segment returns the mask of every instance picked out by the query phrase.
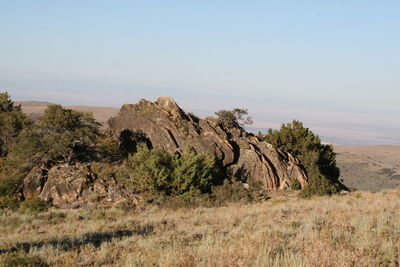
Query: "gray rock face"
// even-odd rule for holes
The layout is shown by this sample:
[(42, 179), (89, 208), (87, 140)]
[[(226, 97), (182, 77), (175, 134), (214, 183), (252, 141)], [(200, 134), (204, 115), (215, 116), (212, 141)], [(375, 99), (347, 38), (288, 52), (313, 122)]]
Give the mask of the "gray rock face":
[(52, 202), (53, 205), (63, 208), (77, 207), (87, 203), (95, 198), (104, 200), (108, 202), (114, 203), (126, 200), (128, 193), (117, 184), (115, 180), (111, 178), (107, 180), (97, 179), (93, 174), (88, 167), (80, 164), (74, 165), (60, 165), (54, 166), (49, 169), (36, 167), (30, 172), (24, 180), (22, 188), (22, 195), (26, 198), (39, 197), (43, 200)]
[(266, 189), (285, 189), (295, 180), (299, 181), (302, 187), (307, 183), (307, 176), (299, 165), (299, 161), (291, 155), (282, 151), (273, 148), (270, 144), (260, 141), (252, 135), (238, 129), (224, 129), (215, 118), (201, 119), (191, 114), (185, 113), (171, 97), (160, 97), (155, 103), (143, 99), (136, 104), (127, 104), (123, 105), (118, 115), (108, 121), (113, 134), (118, 137), (125, 131), (130, 131), (132, 134), (146, 139), (146, 143), (153, 148), (171, 152), (180, 152), (188, 147), (192, 147), (199, 153), (208, 153), (216, 157), (227, 171), (244, 182), (255, 181), (262, 181)]

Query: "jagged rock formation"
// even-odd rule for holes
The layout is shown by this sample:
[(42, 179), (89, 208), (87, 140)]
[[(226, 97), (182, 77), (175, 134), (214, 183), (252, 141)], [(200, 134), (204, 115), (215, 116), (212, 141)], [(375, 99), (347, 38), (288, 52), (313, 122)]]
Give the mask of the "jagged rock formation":
[(275, 149), (269, 144), (258, 140), (258, 138), (239, 129), (225, 129), (216, 118), (201, 119), (189, 113), (185, 113), (171, 97), (159, 97), (156, 102), (141, 100), (136, 104), (127, 104), (123, 105), (118, 115), (108, 121), (112, 132), (117, 138), (128, 134), (139, 142), (145, 142), (149, 147), (170, 152), (179, 152), (190, 146), (194, 148), (198, 153), (209, 153), (215, 156), (227, 171), (244, 182), (255, 181), (262, 181), (266, 189), (285, 189), (296, 179), (303, 187), (307, 182), (307, 178), (303, 170), (299, 165), (299, 161), (291, 155), (282, 151)]
[(111, 177), (106, 180), (98, 178), (92, 173), (89, 167), (78, 163), (75, 165), (57, 165), (50, 168), (40, 167), (34, 167), (24, 180), (21, 190), (21, 197), (26, 198), (39, 197), (43, 200), (47, 201), (51, 201), (53, 205), (63, 208), (69, 208), (78, 207), (91, 201), (103, 200), (105, 202), (115, 203), (126, 200), (130, 194)]
[[(109, 120), (109, 126), (112, 133), (121, 140), (128, 139), (137, 143), (143, 143), (154, 149), (160, 149), (170, 152), (180, 152), (188, 147), (192, 147), (199, 153), (208, 153), (215, 156), (226, 171), (245, 183), (261, 181), (266, 189), (284, 189), (290, 186), (294, 181), (298, 181), (303, 188), (307, 183), (307, 178), (297, 159), (287, 153), (273, 148), (270, 144), (261, 141), (256, 137), (238, 128), (225, 129), (223, 125), (215, 118), (200, 119), (192, 114), (186, 113), (170, 97), (160, 97), (155, 103), (143, 99), (135, 105), (129, 104), (123, 105), (118, 115)], [(51, 201), (53, 205), (63, 208), (69, 208), (78, 207), (94, 201), (100, 201), (110, 203), (115, 203), (135, 197), (126, 188), (112, 177), (100, 178), (91, 169), (91, 164), (76, 163), (74, 166), (66, 164), (43, 167), (36, 167), (26, 176), (20, 189), (20, 195), (22, 199), (38, 197), (46, 201)]]

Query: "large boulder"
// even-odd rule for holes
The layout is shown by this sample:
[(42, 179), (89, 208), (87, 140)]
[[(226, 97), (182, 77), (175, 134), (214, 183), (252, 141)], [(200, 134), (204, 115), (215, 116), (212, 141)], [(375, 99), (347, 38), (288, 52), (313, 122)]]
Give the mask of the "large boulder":
[(101, 179), (91, 172), (90, 167), (79, 163), (73, 165), (57, 165), (50, 168), (41, 167), (37, 167), (31, 170), (24, 180), (21, 190), (22, 197), (26, 199), (29, 198), (38, 197), (45, 201), (50, 201), (53, 205), (64, 208), (78, 207), (96, 199), (111, 203), (115, 203), (126, 200), (130, 194), (110, 176), (108, 179)]
[(226, 129), (214, 118), (201, 119), (189, 113), (185, 113), (171, 97), (159, 97), (156, 102), (141, 100), (136, 104), (127, 104), (123, 105), (118, 115), (109, 120), (109, 126), (113, 134), (119, 139), (128, 132), (133, 139), (137, 137), (134, 141), (141, 142), (145, 141), (148, 146), (155, 149), (161, 149), (168, 152), (181, 152), (188, 147), (192, 147), (199, 153), (208, 153), (216, 157), (224, 168), (235, 177), (244, 182), (261, 181), (266, 189), (286, 189), (295, 179), (303, 186), (307, 184), (307, 178), (297, 159), (289, 154), (274, 148), (268, 143), (259, 141), (258, 138), (240, 129)]

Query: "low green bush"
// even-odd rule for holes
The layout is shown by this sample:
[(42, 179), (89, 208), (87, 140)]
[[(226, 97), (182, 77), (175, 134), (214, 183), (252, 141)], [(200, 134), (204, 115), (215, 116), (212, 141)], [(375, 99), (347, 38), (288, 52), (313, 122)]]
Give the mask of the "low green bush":
[(22, 183), (24, 178), (29, 171), (29, 167), (25, 163), (9, 159), (8, 159), (0, 163), (0, 209), (7, 209), (14, 210), (19, 208), (19, 201), (17, 196), (17, 192)]
[(253, 194), (254, 192), (250, 191), (250, 190), (245, 188), (241, 182), (237, 181), (233, 181), (225, 180), (223, 184), (218, 186), (214, 186), (212, 191), (214, 192), (212, 194), (216, 205), (222, 205), (229, 202), (233, 202), (250, 203), (254, 199)]
[(8, 209), (9, 210), (17, 210), (20, 206), (20, 201), (12, 197), (4, 196), (2, 197), (0, 197), (0, 210)]
[(216, 162), (215, 158), (207, 154), (198, 154), (194, 149), (188, 148), (179, 156), (174, 154), (173, 161), (173, 169), (172, 178), (174, 194), (177, 195), (189, 192), (196, 194), (196, 190), (200, 193), (210, 192), (212, 185), (219, 180), (221, 176), (221, 172)]
[(167, 195), (181, 195), (188, 192), (195, 193), (209, 193), (213, 184), (220, 179), (221, 173), (216, 161), (212, 156), (205, 154), (204, 155), (196, 153), (193, 149), (187, 149), (181, 154), (172, 154), (157, 150), (150, 150), (146, 148), (138, 147), (136, 153), (129, 156), (126, 162), (126, 177), (134, 190), (138, 192), (163, 192)]
[(290, 187), (292, 190), (300, 190), (302, 189), (301, 186), (300, 182), (296, 179), (295, 179), (291, 182)]

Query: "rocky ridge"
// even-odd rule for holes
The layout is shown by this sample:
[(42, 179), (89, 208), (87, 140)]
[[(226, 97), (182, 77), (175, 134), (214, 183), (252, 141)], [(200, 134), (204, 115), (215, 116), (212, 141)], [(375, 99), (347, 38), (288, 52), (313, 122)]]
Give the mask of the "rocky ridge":
[(288, 187), (296, 180), (303, 186), (307, 183), (307, 178), (297, 159), (289, 154), (274, 148), (270, 144), (261, 141), (256, 137), (238, 128), (225, 129), (217, 119), (210, 117), (201, 119), (192, 114), (183, 111), (171, 97), (161, 97), (155, 102), (142, 99), (136, 104), (124, 104), (117, 116), (109, 120), (109, 126), (114, 136), (118, 138), (127, 133), (139, 142), (145, 142), (150, 148), (159, 149), (169, 152), (180, 152), (188, 147), (192, 147), (199, 153), (208, 153), (215, 156), (228, 172), (243, 182), (261, 181), (266, 189), (284, 189)]
[[(136, 104), (124, 104), (117, 115), (108, 121), (110, 130), (117, 140), (129, 139), (137, 144), (144, 144), (153, 149), (159, 149), (176, 154), (191, 146), (199, 153), (208, 153), (216, 157), (227, 173), (235, 177), (244, 183), (261, 182), (264, 188), (268, 190), (286, 189), (296, 180), (303, 188), (307, 183), (307, 177), (298, 160), (289, 154), (273, 148), (271, 144), (261, 141), (256, 137), (238, 128), (225, 129), (218, 119), (212, 117), (201, 119), (192, 114), (184, 112), (171, 97), (159, 97), (156, 102), (141, 100)], [(75, 163), (71, 165), (66, 164), (36, 167), (26, 176), (20, 190), (20, 195), (22, 199), (37, 197), (50, 202), (54, 205), (63, 208), (73, 208), (85, 205), (97, 199), (107, 203), (115, 203), (134, 198), (133, 194), (128, 190), (113, 177), (98, 177), (91, 169), (90, 164)]]

